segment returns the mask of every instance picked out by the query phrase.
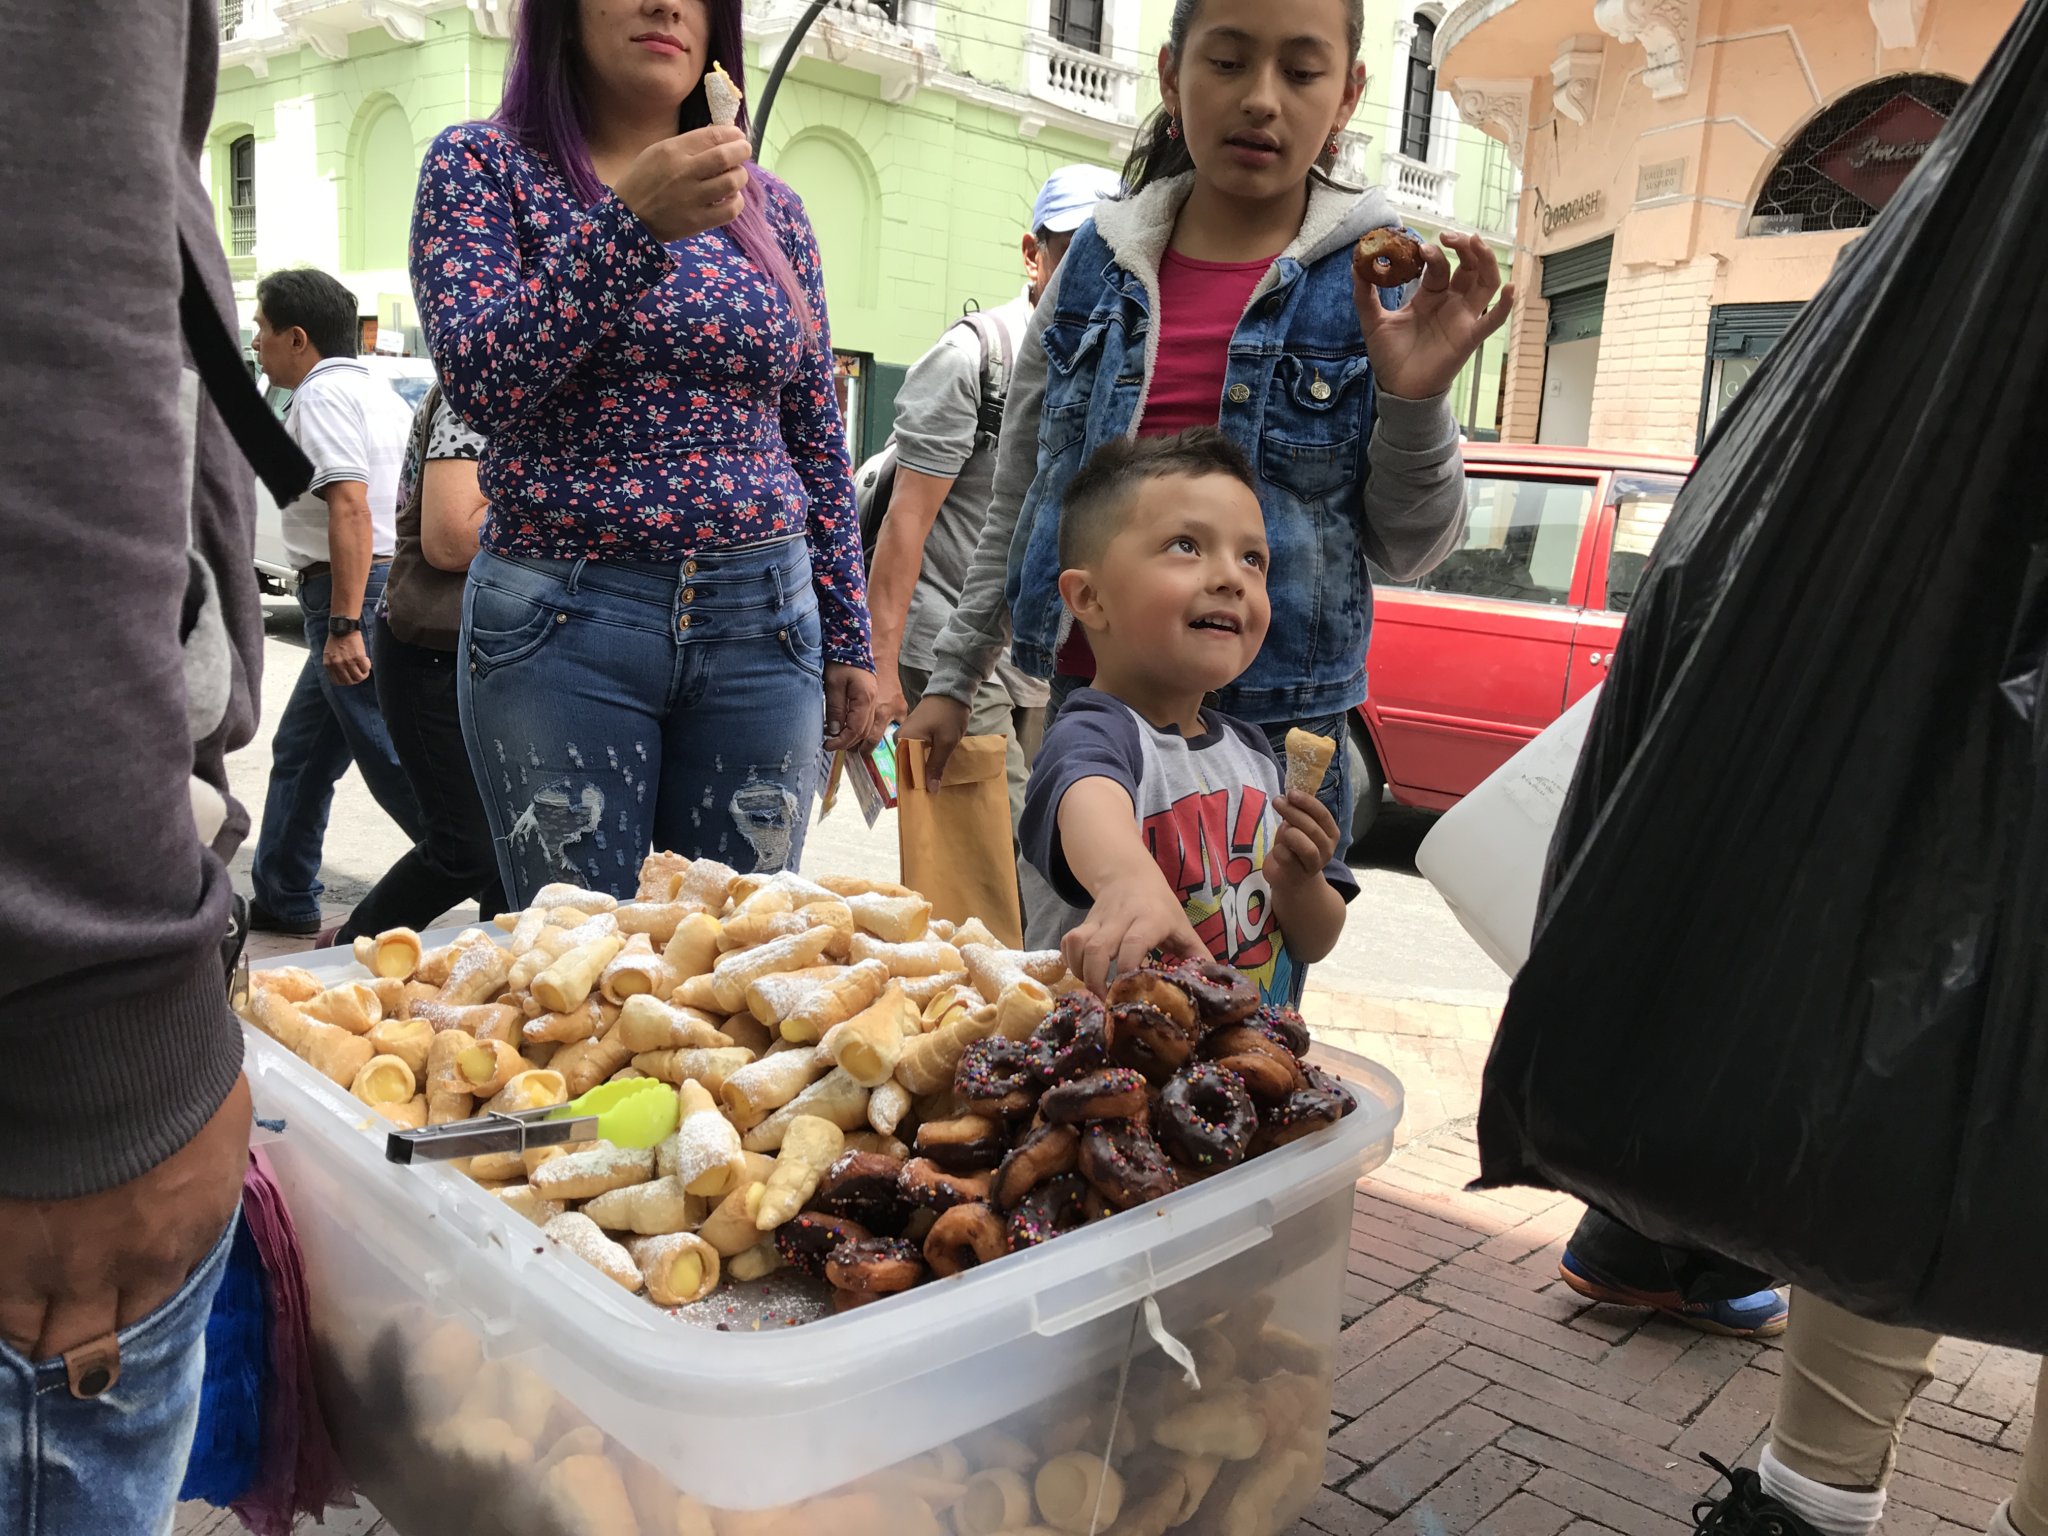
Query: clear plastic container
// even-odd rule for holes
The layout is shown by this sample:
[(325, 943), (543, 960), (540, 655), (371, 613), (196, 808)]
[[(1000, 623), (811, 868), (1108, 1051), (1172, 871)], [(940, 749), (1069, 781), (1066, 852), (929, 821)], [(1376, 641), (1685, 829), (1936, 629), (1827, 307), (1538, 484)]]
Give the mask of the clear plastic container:
[[(253, 1029), (247, 1062), (259, 1115), (287, 1123), (266, 1145), (305, 1247), (322, 1397), (331, 1430), (362, 1492), (405, 1536), (585, 1536), (972, 1536), (982, 1526), (1161, 1536), (1166, 1529), (1257, 1536), (1286, 1529), (1318, 1487), (1355, 1180), (1388, 1155), (1402, 1102), (1396, 1079), (1355, 1058), (1343, 1065), (1361, 1106), (1337, 1126), (1169, 1197), (968, 1274), (803, 1327), (720, 1330), (679, 1322), (562, 1252), (484, 1191), (446, 1168), (387, 1164), (381, 1119)], [(1191, 1353), (1200, 1388), (1172, 1356)]]

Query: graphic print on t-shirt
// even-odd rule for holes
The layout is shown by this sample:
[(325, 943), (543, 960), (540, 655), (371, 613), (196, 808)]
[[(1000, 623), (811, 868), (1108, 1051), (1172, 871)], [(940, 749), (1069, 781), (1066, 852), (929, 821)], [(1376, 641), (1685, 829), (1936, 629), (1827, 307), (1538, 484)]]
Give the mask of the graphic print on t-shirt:
[(1282, 944), (1274, 922), (1270, 886), (1263, 870), (1273, 823), (1267, 792), (1254, 784), (1240, 788), (1191, 793), (1141, 822), (1145, 843), (1210, 954), (1246, 973), (1271, 997), (1284, 976)]

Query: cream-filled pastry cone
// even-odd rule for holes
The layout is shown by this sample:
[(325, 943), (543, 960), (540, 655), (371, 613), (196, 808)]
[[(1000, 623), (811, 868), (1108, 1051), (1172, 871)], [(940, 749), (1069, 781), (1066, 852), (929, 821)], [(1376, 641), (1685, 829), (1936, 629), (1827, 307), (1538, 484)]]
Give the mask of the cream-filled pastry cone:
[(603, 1032), (602, 1016), (599, 998), (592, 996), (577, 1008), (564, 1013), (543, 1012), (524, 1021), (521, 1027), (521, 1041), (528, 1046), (544, 1043), (570, 1044), (594, 1038)]
[(1012, 1041), (1025, 1042), (1051, 1013), (1055, 1002), (1052, 992), (1043, 984), (1024, 977), (1004, 988), (996, 1002), (998, 1018), (996, 1033)]
[(1042, 1517), (1057, 1530), (1078, 1534), (1113, 1527), (1122, 1508), (1123, 1486), (1121, 1477), (1099, 1455), (1077, 1450), (1054, 1458), (1038, 1469), (1034, 1484), (1035, 1499)]
[(901, 1083), (892, 1079), (873, 1088), (868, 1105), (868, 1122), (873, 1130), (884, 1136), (893, 1136), (911, 1109), (912, 1095)]
[(657, 954), (670, 942), (681, 922), (695, 910), (682, 902), (627, 904), (615, 913), (621, 933), (628, 935), (646, 935)]
[(657, 1149), (657, 1171), (678, 1179), (691, 1194), (720, 1200), (740, 1179), (745, 1168), (740, 1134), (718, 1107), (710, 1089), (695, 1080), (683, 1082), (679, 1088), (681, 1119), (676, 1132)]
[(395, 1055), (375, 1055), (360, 1069), (350, 1084), (350, 1092), (361, 1101), (372, 1106), (406, 1103), (416, 1097), (417, 1077), (407, 1061)]
[(657, 997), (643, 994), (628, 998), (620, 1010), (617, 1026), (622, 1043), (637, 1055), (645, 1052), (682, 1049), (712, 1049), (731, 1046), (734, 1042), (718, 1026), (718, 1019), (698, 1011), (679, 1008)]
[(1157, 1444), (1193, 1457), (1217, 1457), (1227, 1461), (1246, 1461), (1258, 1455), (1266, 1440), (1267, 1423), (1251, 1390), (1242, 1382), (1234, 1382), (1204, 1394), (1202, 1398), (1175, 1411), (1153, 1425), (1152, 1436)]
[(775, 912), (752, 912), (732, 917), (723, 923), (719, 940), (722, 953), (748, 949), (807, 931), (812, 925), (792, 910)]
[(1336, 742), (1331, 738), (1295, 728), (1288, 731), (1285, 741), (1286, 792), (1315, 796), (1321, 788), (1336, 750)]
[(1022, 953), (991, 946), (969, 945), (961, 951), (972, 985), (986, 998), (997, 999), (1006, 988), (1029, 977), (1023, 967)]
[(795, 1117), (783, 1139), (774, 1172), (768, 1180), (755, 1217), (756, 1229), (765, 1232), (773, 1231), (795, 1216), (816, 1192), (823, 1175), (844, 1149), (844, 1132), (838, 1124), (811, 1114)]
[(478, 1039), (475, 1044), (458, 1054), (457, 1070), (470, 1086), (470, 1092), (476, 1099), (489, 1100), (505, 1088), (515, 1076), (530, 1069), (528, 1064), (513, 1047), (498, 1039)]
[(572, 909), (591, 914), (614, 912), (621, 905), (617, 899), (609, 894), (567, 883), (552, 883), (540, 889), (529, 904), (529, 910), (555, 911)]
[(347, 1088), (376, 1054), (374, 1046), (365, 1038), (330, 1024), (310, 1023), (298, 1049), (300, 1056), (318, 1071), (342, 1087)]
[(663, 956), (678, 979), (678, 984), (693, 977), (708, 974), (721, 952), (718, 941), (723, 927), (715, 915), (699, 911), (690, 913), (681, 920), (663, 950)]
[(628, 1291), (638, 1293), (642, 1288), (643, 1280), (627, 1249), (604, 1234), (594, 1221), (578, 1212), (567, 1212), (548, 1221), (542, 1229), (545, 1235)]
[(709, 1213), (709, 1201), (689, 1194), (677, 1178), (657, 1178), (649, 1182), (614, 1190), (588, 1200), (581, 1210), (608, 1231), (631, 1233), (640, 1236), (655, 1236), (695, 1230)]
[(956, 1070), (969, 1045), (994, 1033), (999, 1018), (995, 1005), (984, 1005), (908, 1042), (894, 1072), (897, 1080), (914, 1095), (935, 1093), (952, 1085)]
[(800, 1043), (822, 1040), (824, 1034), (837, 1025), (855, 1017), (881, 997), (891, 980), (887, 965), (880, 961), (867, 961), (842, 972), (824, 986), (806, 996), (780, 1020), (782, 1038)]
[(831, 1066), (814, 1046), (774, 1052), (732, 1073), (717, 1091), (719, 1098), (736, 1120), (753, 1124), (792, 1100)]
[(747, 988), (746, 1005), (749, 1016), (764, 1024), (777, 1027), (802, 1004), (820, 992), (826, 985), (848, 974), (848, 967), (836, 965), (820, 965), (789, 972), (772, 973), (756, 979)]
[(725, 1016), (728, 1012), (721, 1003), (711, 974), (707, 973), (685, 979), (670, 996), (670, 1000), (675, 1006), (691, 1008), (717, 1016)]
[(758, 1058), (768, 1053), (779, 1041), (773, 1029), (748, 1014), (737, 1014), (723, 1020), (720, 1026), (734, 1045), (750, 1051)]
[(249, 1008), (250, 1023), (289, 1050), (297, 1054), (313, 1021), (308, 1020), (297, 1003), (291, 1001), (279, 991), (252, 990)]
[(930, 976), (964, 969), (964, 961), (961, 951), (951, 944), (929, 939), (911, 943), (891, 944), (864, 933), (856, 933), (852, 939), (851, 954), (855, 964), (870, 960), (879, 960), (888, 967), (892, 976), (899, 978)]
[(716, 914), (723, 911), (739, 876), (733, 868), (715, 860), (702, 859), (692, 862), (683, 873), (674, 898), (697, 906), (709, 913)]
[(632, 1058), (633, 1065), (648, 1076), (673, 1085), (695, 1081), (716, 1092), (735, 1073), (749, 1065), (753, 1060), (752, 1053), (737, 1047), (665, 1050), (638, 1054)]
[(666, 903), (676, 899), (677, 888), (692, 862), (688, 857), (671, 851), (655, 851), (644, 859), (638, 874), (638, 887), (635, 900), (641, 903)]
[(747, 1150), (765, 1152), (781, 1150), (794, 1127), (810, 1117), (825, 1120), (841, 1132), (865, 1128), (870, 1090), (856, 1082), (843, 1068), (835, 1068), (782, 1108), (742, 1133), (742, 1144)]
[(410, 1008), (406, 980), (375, 978), (368, 983), (376, 996), (384, 1022), (409, 1018)]
[(330, 1024), (357, 1035), (365, 1034), (383, 1019), (383, 1007), (375, 991), (367, 982), (352, 982), (329, 988), (317, 997), (302, 1005), (301, 1010), (308, 1020)]
[(427, 1114), (427, 1103), (424, 1095), (417, 1095), (412, 1099), (402, 1104), (381, 1104), (374, 1107), (377, 1113), (399, 1130), (416, 1130), (425, 1127)]
[(717, 962), (712, 973), (712, 987), (720, 1011), (727, 1014), (740, 1012), (744, 1007), (747, 987), (758, 978), (772, 973), (793, 971), (817, 964), (833, 938), (829, 929), (815, 929), (778, 939), (752, 949), (727, 953)]
[(958, 1536), (997, 1536), (1001, 1533), (1021, 1530), (1033, 1523), (1033, 1496), (1031, 1486), (1018, 1471), (1005, 1467), (982, 1470), (970, 1477), (953, 1512), (953, 1523)]
[(927, 934), (932, 913), (931, 903), (920, 896), (900, 897), (866, 894), (844, 898), (858, 930), (888, 943), (907, 943), (923, 940)]
[(477, 1037), (504, 1040), (511, 1044), (522, 1039), (525, 1020), (519, 1009), (510, 1005), (495, 1003), (455, 1005), (440, 1001), (414, 1003), (411, 1013), (412, 1018), (424, 1021), (437, 1031), (457, 1029)]
[(522, 1154), (516, 1152), (480, 1154), (466, 1160), (466, 1173), (473, 1181), (494, 1186), (502, 1186), (524, 1181), (525, 1173)]
[(906, 1038), (918, 1035), (922, 1027), (918, 1009), (897, 989), (891, 989), (854, 1017), (831, 1027), (820, 1042), (820, 1053), (846, 1072), (859, 1085), (872, 1089), (890, 1080), (905, 1047)]
[(875, 894), (894, 897), (911, 897), (921, 894), (908, 887), (897, 883), (856, 876), (825, 875), (817, 877), (817, 884), (842, 897)]
[(319, 995), (325, 988), (311, 972), (299, 967), (286, 967), (270, 970), (251, 971), (250, 986), (252, 995), (268, 993), (290, 1003), (301, 1004)]
[(561, 1047), (550, 1063), (551, 1069), (563, 1075), (570, 1098), (579, 1097), (631, 1062), (632, 1054), (620, 1038), (615, 1025), (600, 1038)]
[(582, 1004), (596, 986), (604, 969), (623, 947), (623, 941), (614, 934), (578, 946), (564, 954), (546, 969), (535, 976), (530, 989), (537, 1001), (552, 1012), (567, 1012)]
[(370, 942), (370, 958), (366, 965), (375, 977), (405, 981), (413, 975), (420, 961), (423, 951), (419, 935), (411, 928), (395, 928), (376, 935)]
[(767, 883), (765, 877), (743, 876), (733, 887), (733, 907), (724, 920), (729, 924), (735, 921), (794, 913), (797, 901), (791, 892)]
[(530, 1069), (515, 1073), (489, 1101), (483, 1108), (490, 1113), (516, 1113), (533, 1109), (554, 1107), (568, 1101), (566, 1082), (561, 1074), (550, 1069)]
[(528, 1181), (543, 1197), (563, 1202), (584, 1201), (615, 1190), (652, 1181), (654, 1170), (654, 1151), (626, 1148), (600, 1140), (576, 1149), (533, 1170)]
[(970, 985), (965, 970), (926, 978), (916, 978), (897, 983), (909, 998), (920, 1007), (922, 1032), (929, 1032), (951, 1022), (953, 1014), (973, 1011), (988, 1001)]
[(487, 1002), (504, 990), (515, 960), (509, 952), (485, 937), (482, 941), (463, 947), (455, 957), (441, 991), (440, 1002), (452, 1006), (464, 1006)]
[(979, 918), (970, 918), (958, 925), (950, 940), (964, 952), (969, 945), (976, 945), (996, 949), (1003, 948), (1001, 943)]
[(735, 1187), (707, 1218), (697, 1234), (726, 1260), (731, 1260), (761, 1242), (761, 1234), (755, 1221), (767, 1188), (764, 1180), (754, 1180)]
[(736, 84), (720, 63), (714, 62), (704, 77), (705, 92), (712, 122), (721, 126), (735, 126), (743, 103), (743, 95)]
[(646, 995), (665, 1000), (679, 981), (662, 957), (653, 950), (651, 942), (645, 933), (636, 933), (631, 936), (622, 950), (606, 967), (600, 978), (599, 990), (608, 1001), (622, 1005), (631, 998)]
[(461, 1073), (458, 1062), (461, 1053), (475, 1048), (476, 1040), (461, 1030), (445, 1030), (435, 1035), (429, 1050), (425, 1083), (429, 1125), (438, 1125), (469, 1118), (476, 1106), (470, 1081)]
[(747, 1283), (765, 1278), (784, 1267), (782, 1258), (774, 1241), (768, 1238), (735, 1257), (724, 1267), (727, 1277), (738, 1283)]
[(642, 1237), (628, 1243), (629, 1251), (643, 1276), (649, 1299), (662, 1306), (686, 1306), (703, 1299), (717, 1287), (720, 1275), (720, 1257), (714, 1248), (693, 1232), (678, 1231)]

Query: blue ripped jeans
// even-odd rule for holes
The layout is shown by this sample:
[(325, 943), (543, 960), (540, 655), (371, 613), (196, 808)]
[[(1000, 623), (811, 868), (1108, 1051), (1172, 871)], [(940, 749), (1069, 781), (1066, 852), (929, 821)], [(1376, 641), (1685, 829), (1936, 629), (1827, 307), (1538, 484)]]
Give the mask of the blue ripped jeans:
[(623, 561), (522, 559), (483, 552), (472, 565), (465, 594), (458, 696), (463, 729), (512, 906), (524, 906), (547, 883), (565, 881), (630, 899), (650, 848), (721, 860), (745, 873), (796, 868), (816, 786), (823, 736), (822, 632), (807, 543), (794, 537), (660, 565)]
[(199, 1414), (206, 1326), (227, 1263), (237, 1219), (169, 1302), (117, 1334), (119, 1371), (112, 1385), (94, 1397), (78, 1395), (62, 1358), (34, 1364), (0, 1342), (0, 1531), (19, 1536), (169, 1536)]

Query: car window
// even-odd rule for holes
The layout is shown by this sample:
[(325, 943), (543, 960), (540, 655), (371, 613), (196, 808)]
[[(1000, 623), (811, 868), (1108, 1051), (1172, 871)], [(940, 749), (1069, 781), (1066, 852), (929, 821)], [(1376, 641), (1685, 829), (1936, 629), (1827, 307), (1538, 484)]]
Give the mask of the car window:
[(1624, 614), (1630, 612), (1683, 481), (1674, 476), (1618, 475), (1612, 496), (1616, 517), (1607, 575), (1607, 610)]
[(416, 409), (427, 393), (432, 383), (431, 378), (423, 375), (393, 375), (390, 380), (392, 388), (409, 407)]
[(1468, 512), (1464, 543), (1430, 573), (1407, 585), (1413, 590), (1555, 606), (1567, 605), (1584, 529), (1593, 504), (1595, 486), (1589, 482), (1472, 475), (1467, 480)]

